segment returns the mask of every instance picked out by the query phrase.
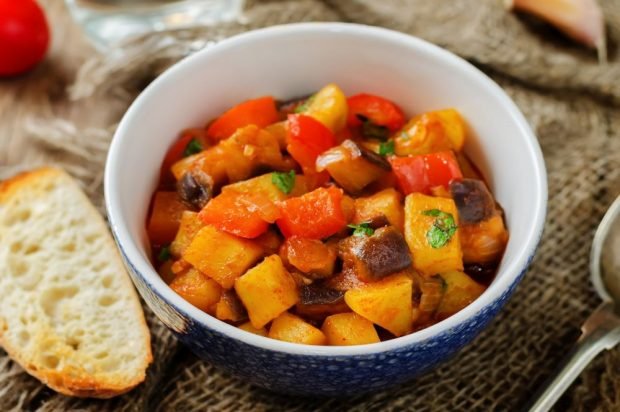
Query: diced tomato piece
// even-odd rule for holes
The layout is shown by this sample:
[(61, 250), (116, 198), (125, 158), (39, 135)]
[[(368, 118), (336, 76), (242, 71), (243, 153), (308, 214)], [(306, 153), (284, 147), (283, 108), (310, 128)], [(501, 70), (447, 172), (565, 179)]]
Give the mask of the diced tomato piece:
[[(194, 128), (190, 129), (187, 129), (183, 131), (178, 139), (169, 149), (162, 164), (161, 173), (161, 180), (167, 182), (174, 182), (174, 176), (172, 175), (171, 168), (173, 164), (185, 157), (185, 153), (188, 148), (188, 146), (192, 140), (196, 140), (203, 149), (207, 149), (210, 145), (206, 136), (206, 130), (202, 128)], [(197, 154), (195, 153), (187, 153), (190, 154)]]
[(426, 190), (427, 182), (425, 166), (425, 162), (422, 156), (418, 156), (414, 157), (390, 157), (389, 160), (397, 180), (398, 185), (402, 192), (406, 195), (413, 192), (423, 192)]
[(182, 214), (187, 208), (183, 202), (179, 198), (176, 192), (157, 191), (153, 198), (152, 209), (147, 228), (148, 235), (152, 243), (161, 245), (165, 245), (169, 243), (174, 239), (179, 228)]
[(320, 122), (312, 117), (300, 114), (288, 115), (287, 130), (287, 138), (288, 142), (287, 149), (290, 154), (303, 168), (314, 171), (316, 159), (323, 152), (336, 145), (336, 140), (332, 132)]
[(348, 125), (352, 127), (359, 127), (362, 123), (357, 115), (364, 116), (376, 125), (387, 127), (392, 133), (401, 128), (405, 122), (405, 117), (401, 109), (394, 103), (382, 97), (369, 94), (358, 94), (347, 99), (349, 109), (348, 116)]
[(389, 159), (400, 189), (406, 195), (413, 192), (419, 192), (429, 194), (432, 187), (437, 186), (443, 186), (447, 187), (450, 182), (455, 179), (462, 179), (463, 176), (453, 152), (449, 151), (410, 157), (396, 157), (394, 156)]
[(292, 198), (285, 201), (280, 204), (281, 218), (276, 221), (278, 226), (285, 237), (297, 236), (312, 239), (321, 239), (332, 235), (340, 231), (347, 224), (342, 204), (343, 196), (342, 190), (334, 187), (328, 188), (319, 188), (300, 197)]
[(424, 156), (426, 164), (426, 169), (428, 180), (430, 186), (443, 186), (447, 187), (451, 180), (463, 178), (458, 162), (453, 152), (449, 151), (429, 154)]
[(247, 194), (238, 197), (238, 203), (245, 205), (248, 210), (254, 211), (265, 221), (269, 223), (274, 223), (280, 216), (280, 211), (278, 207), (267, 195), (260, 193), (252, 193), (251, 194)]
[(259, 194), (254, 195), (250, 194), (244, 194), (233, 191), (228, 192), (224, 192), (209, 201), (199, 214), (200, 219), (204, 224), (209, 224), (222, 231), (244, 238), (255, 238), (266, 232), (270, 222), (274, 222), (280, 215), (279, 209), (266, 197)]
[(261, 128), (263, 128), (279, 120), (279, 115), (276, 106), (275, 100), (270, 96), (258, 98), (246, 101), (230, 109), (224, 113), (207, 127), (207, 136), (213, 141), (217, 141), (228, 138), (239, 128), (253, 124)]

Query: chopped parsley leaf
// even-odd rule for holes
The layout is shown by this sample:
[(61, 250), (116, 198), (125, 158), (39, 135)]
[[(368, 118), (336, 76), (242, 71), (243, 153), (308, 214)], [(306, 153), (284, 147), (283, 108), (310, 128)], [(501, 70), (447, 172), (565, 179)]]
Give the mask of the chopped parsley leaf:
[(163, 246), (160, 250), (160, 251), (157, 257), (158, 261), (163, 262), (164, 262), (170, 259), (171, 257), (170, 249), (169, 246)]
[(311, 104), (315, 97), (315, 95), (311, 95), (311, 96), (307, 98), (304, 102), (299, 105), (294, 109), (294, 113), (298, 114), (306, 112)]
[(436, 218), (432, 226), (426, 235), (427, 241), (430, 246), (434, 248), (440, 248), (447, 244), (456, 232), (457, 228), (453, 215), (442, 211), (438, 209), (432, 209), (422, 212), (424, 215), (434, 217)]
[(203, 149), (201, 142), (197, 139), (196, 138), (192, 138), (185, 148), (185, 149), (182, 156), (187, 157), (201, 152)]
[(296, 175), (294, 170), (292, 170), (287, 173), (283, 172), (273, 172), (271, 179), (272, 183), (282, 192), (286, 194), (290, 194), (295, 184)]
[(371, 227), (369, 222), (363, 222), (359, 224), (350, 224), (346, 226), (354, 230), (352, 234), (352, 235), (357, 237), (370, 236), (374, 234), (374, 229)]
[(383, 156), (392, 155), (395, 153), (394, 141), (389, 140), (391, 141), (381, 142), (379, 146), (379, 155)]

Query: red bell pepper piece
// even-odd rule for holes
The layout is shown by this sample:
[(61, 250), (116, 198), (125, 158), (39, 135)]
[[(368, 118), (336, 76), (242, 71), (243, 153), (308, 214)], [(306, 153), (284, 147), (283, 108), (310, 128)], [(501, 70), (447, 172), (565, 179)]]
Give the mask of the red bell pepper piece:
[(288, 116), (287, 129), (287, 150), (294, 159), (305, 169), (316, 171), (315, 166), (316, 158), (323, 152), (336, 145), (336, 140), (332, 132), (320, 122), (312, 117), (301, 114), (293, 114)]
[(268, 198), (259, 194), (246, 194), (233, 191), (229, 192), (224, 192), (209, 201), (199, 214), (199, 217), (203, 223), (209, 224), (222, 231), (244, 238), (255, 238), (266, 232), (270, 222), (274, 222), (280, 215), (279, 210)]
[(406, 195), (413, 192), (430, 193), (431, 188), (437, 186), (442, 186), (447, 187), (452, 180), (457, 179), (462, 179), (463, 176), (455, 156), (452, 151), (446, 151), (410, 157), (399, 157), (393, 156), (389, 160), (401, 191)]
[(312, 239), (320, 239), (328, 237), (340, 231), (347, 224), (342, 204), (343, 196), (342, 190), (335, 187), (319, 188), (302, 196), (289, 199), (280, 204), (280, 208), (281, 218), (276, 221), (278, 226), (285, 237), (297, 236)]
[(160, 245), (168, 245), (175, 237), (180, 225), (181, 218), (183, 211), (187, 210), (187, 206), (181, 201), (176, 192), (157, 191), (153, 197), (151, 212), (147, 226), (147, 232), (152, 243)]
[(347, 99), (349, 109), (348, 116), (348, 125), (352, 127), (357, 127), (361, 126), (362, 122), (357, 115), (363, 116), (370, 120), (373, 124), (386, 127), (392, 132), (399, 130), (405, 124), (405, 117), (401, 109), (394, 103), (382, 97), (369, 94), (358, 94)]
[(207, 127), (207, 135), (211, 140), (215, 142), (229, 137), (239, 128), (253, 124), (261, 128), (263, 128), (279, 120), (279, 116), (274, 99), (270, 96), (263, 97), (246, 101), (230, 109), (224, 113)]

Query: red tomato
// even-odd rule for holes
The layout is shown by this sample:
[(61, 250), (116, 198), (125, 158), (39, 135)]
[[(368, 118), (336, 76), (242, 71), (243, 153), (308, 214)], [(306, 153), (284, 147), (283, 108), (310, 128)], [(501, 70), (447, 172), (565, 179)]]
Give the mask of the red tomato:
[(332, 132), (320, 122), (312, 117), (300, 114), (293, 114), (288, 116), (287, 129), (287, 149), (290, 154), (302, 167), (315, 171), (316, 169), (315, 165), (316, 159), (323, 152), (336, 145), (336, 140)]
[(229, 137), (239, 128), (253, 124), (261, 128), (263, 128), (279, 120), (279, 116), (274, 99), (269, 96), (246, 101), (235, 106), (224, 113), (207, 127), (207, 134), (210, 139), (215, 142)]
[(29, 70), (42, 60), (48, 48), (50, 35), (48, 25), (44, 13), (38, 4), (32, 0), (0, 0), (0, 76), (12, 76)]
[(401, 109), (394, 103), (382, 97), (369, 94), (358, 94), (347, 99), (349, 109), (348, 120), (348, 125), (352, 127), (357, 127), (361, 125), (361, 121), (357, 116), (358, 114), (367, 118), (376, 125), (387, 127), (391, 132), (401, 129), (405, 122), (405, 118)]
[(447, 187), (452, 180), (456, 179), (461, 180), (463, 176), (455, 156), (453, 152), (448, 151), (446, 152), (441, 152), (424, 155), (426, 165), (426, 169), (428, 181), (430, 187), (439, 186)]
[(334, 187), (328, 188), (320, 188), (299, 197), (292, 198), (285, 201), (280, 204), (281, 218), (276, 221), (278, 226), (285, 237), (297, 236), (312, 239), (320, 239), (325, 238), (334, 234), (341, 230), (347, 223), (342, 204), (343, 194), (342, 190)]
[(427, 188), (427, 182), (425, 170), (425, 162), (422, 156), (418, 156), (414, 157), (390, 157), (389, 161), (392, 167), (393, 172), (397, 179), (398, 185), (401, 191), (406, 195), (413, 192), (426, 192)]
[(273, 222), (279, 217), (279, 211), (273, 203), (259, 195), (243, 194), (232, 191), (223, 193), (209, 201), (199, 214), (199, 217), (203, 223), (211, 225), (222, 231), (244, 238), (254, 238), (264, 233), (269, 227), (268, 221)]
[(406, 195), (415, 192), (429, 193), (431, 188), (437, 186), (446, 186), (454, 179), (462, 179), (463, 176), (454, 154), (450, 151), (410, 157), (399, 157), (393, 156), (389, 160), (401, 190)]

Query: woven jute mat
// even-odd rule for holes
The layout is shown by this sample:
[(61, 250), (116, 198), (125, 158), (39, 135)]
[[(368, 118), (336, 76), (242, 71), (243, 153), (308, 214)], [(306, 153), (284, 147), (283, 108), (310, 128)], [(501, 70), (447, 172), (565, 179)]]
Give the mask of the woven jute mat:
[[(107, 401), (71, 399), (51, 392), (29, 376), (0, 350), (0, 410), (174, 411), (350, 410), (357, 411), (411, 410), (422, 411), (516, 411), (559, 362), (579, 334), (579, 326), (599, 302), (588, 280), (588, 254), (593, 233), (606, 209), (620, 192), (620, 1), (601, 0), (608, 28), (609, 64), (600, 66), (594, 53), (568, 41), (552, 29), (532, 19), (506, 12), (500, 0), (328, 0), (272, 1), (249, 1), (242, 21), (218, 26), (157, 35), (126, 46), (124, 52), (94, 58), (83, 66), (68, 93), (77, 105), (106, 93), (127, 106), (143, 86), (168, 65), (190, 53), (230, 35), (260, 27), (296, 21), (347, 21), (378, 25), (410, 33), (440, 45), (470, 60), (497, 81), (513, 98), (529, 120), (542, 146), (548, 171), (549, 187), (548, 218), (542, 243), (529, 272), (510, 301), (489, 327), (472, 343), (449, 362), (410, 383), (389, 391), (345, 399), (308, 399), (278, 395), (246, 384), (202, 361), (178, 344), (149, 311), (148, 317), (151, 328), (155, 361), (144, 384), (129, 394)], [(63, 166), (81, 181), (95, 203), (102, 205), (101, 179), (105, 154), (115, 125), (105, 129), (79, 129), (60, 118), (25, 120), (23, 131), (41, 151), (45, 162)], [(620, 348), (601, 354), (586, 370), (555, 407), (559, 411), (620, 411)], [(18, 169), (36, 166), (24, 163), (0, 170), (5, 177)]]

